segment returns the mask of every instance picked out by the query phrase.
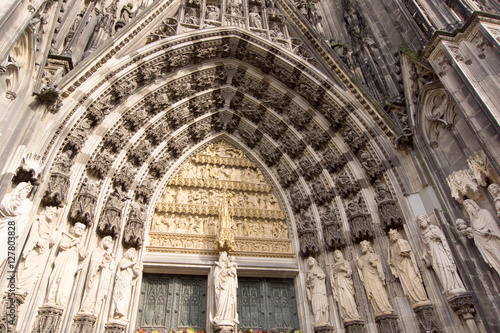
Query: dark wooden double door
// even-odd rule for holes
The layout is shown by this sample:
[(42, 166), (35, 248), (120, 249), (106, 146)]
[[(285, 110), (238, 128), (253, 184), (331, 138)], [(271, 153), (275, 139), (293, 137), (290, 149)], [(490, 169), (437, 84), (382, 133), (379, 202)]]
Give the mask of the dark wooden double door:
[[(143, 278), (140, 303), (137, 318), (137, 325), (147, 331), (178, 328), (206, 329), (207, 295), (207, 276), (145, 274)], [(297, 308), (293, 283), (293, 279), (267, 279), (247, 278), (239, 277), (238, 282), (238, 310), (240, 323), (239, 328), (251, 328), (255, 330), (262, 330), (298, 328)]]

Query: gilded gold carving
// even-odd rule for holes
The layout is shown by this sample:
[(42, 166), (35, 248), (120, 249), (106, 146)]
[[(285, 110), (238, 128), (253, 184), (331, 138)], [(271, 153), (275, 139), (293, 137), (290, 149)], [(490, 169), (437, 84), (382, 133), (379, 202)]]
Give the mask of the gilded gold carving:
[(292, 251), (286, 224), (286, 214), (280, 208), (271, 186), (267, 184), (261, 171), (238, 150), (224, 142), (211, 145), (187, 162), (179, 172), (170, 180), (163, 196), (157, 204), (152, 223), (148, 251), (159, 252), (204, 253), (215, 253), (219, 251), (230, 251), (235, 254), (258, 256), (286, 257), (291, 255)]

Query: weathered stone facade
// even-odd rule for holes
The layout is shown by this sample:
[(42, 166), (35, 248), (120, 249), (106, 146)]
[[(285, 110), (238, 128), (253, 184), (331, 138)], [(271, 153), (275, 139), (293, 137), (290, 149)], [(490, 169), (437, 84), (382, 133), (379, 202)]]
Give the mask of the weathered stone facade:
[[(500, 4), (492, 0), (409, 1), (391, 0), (270, 0), (174, 0), (32, 1), (8, 0), (0, 11), (0, 181), (0, 285), (2, 295), (0, 332), (15, 323), (15, 332), (135, 332), (143, 273), (208, 275), (220, 251), (230, 251), (239, 276), (294, 278), (296, 311), (301, 331), (394, 332), (499, 332), (500, 194), (500, 85), (498, 78), (500, 58)], [(16, 290), (12, 278), (14, 268), (19, 272), (30, 285)], [(215, 293), (208, 292), (205, 312), (214, 315)], [(234, 330), (234, 326), (222, 328), (207, 318), (206, 331)], [(15, 320), (4, 314), (12, 303)]]

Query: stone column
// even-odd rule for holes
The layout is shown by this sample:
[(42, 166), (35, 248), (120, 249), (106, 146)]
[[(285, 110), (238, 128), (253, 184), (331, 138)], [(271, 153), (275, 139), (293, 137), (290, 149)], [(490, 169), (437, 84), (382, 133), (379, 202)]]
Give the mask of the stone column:
[(122, 333), (124, 332), (127, 325), (127, 322), (116, 320), (118, 321), (113, 321), (106, 324), (105, 325), (105, 333)]
[(346, 333), (362, 333), (364, 332), (363, 327), (364, 329), (364, 321), (360, 320), (351, 320), (353, 321), (348, 321), (344, 322), (344, 326)]
[(432, 304), (425, 304), (420, 306), (414, 307), (414, 311), (417, 315), (420, 325), (420, 329), (422, 333), (431, 332), (442, 332), (440, 325), (438, 325), (437, 317), (436, 317), (434, 312), (434, 308)]
[(378, 329), (380, 333), (399, 333), (400, 331), (398, 321), (398, 317), (394, 314), (383, 314), (385, 315), (380, 315), (375, 317), (375, 320), (378, 326)]
[(468, 291), (464, 293), (460, 293), (452, 296), (448, 298), (448, 301), (453, 310), (462, 318), (463, 318), (466, 323), (470, 333), (480, 333), (474, 319), (474, 315), (475, 311), (474, 304), (472, 296)]
[(94, 330), (94, 326), (96, 321), (96, 317), (94, 315), (88, 314), (80, 313), (76, 315), (75, 315), (73, 324), (70, 332), (73, 333), (92, 333)]
[(32, 333), (51, 333), (58, 332), (60, 327), (62, 315), (64, 308), (60, 306), (54, 305), (45, 305), (40, 307), (34, 324), (32, 329)]

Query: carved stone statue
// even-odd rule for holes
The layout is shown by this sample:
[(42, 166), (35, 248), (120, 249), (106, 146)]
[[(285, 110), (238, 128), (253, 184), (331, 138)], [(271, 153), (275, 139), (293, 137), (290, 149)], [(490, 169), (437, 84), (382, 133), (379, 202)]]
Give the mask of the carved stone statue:
[(113, 290), (112, 317), (115, 319), (126, 319), (130, 303), (132, 288), (141, 273), (143, 268), (141, 263), (137, 261), (137, 252), (135, 248), (130, 248), (124, 255), (118, 264), (116, 274), (114, 292)]
[(335, 263), (332, 268), (333, 272), (333, 276), (331, 279), (333, 294), (340, 306), (340, 314), (345, 322), (357, 320), (361, 320), (354, 297), (354, 289), (352, 277), (352, 270), (348, 261), (345, 260), (341, 251), (337, 249), (334, 254)]
[(26, 242), (26, 246), (17, 271), (17, 288), (22, 293), (31, 293), (41, 273), (41, 268), (43, 268), (48, 258), (49, 252), (55, 241), (54, 236), (56, 235), (55, 228), (56, 221), (58, 214), (58, 207), (48, 206), (38, 216), (31, 227), (30, 236)]
[(197, 25), (199, 24), (199, 19), (195, 8), (190, 8), (184, 20), (184, 23), (188, 24)]
[(260, 29), (262, 29), (262, 23), (260, 14), (259, 14), (256, 6), (253, 6), (251, 12), (249, 13), (250, 25), (251, 26)]
[(389, 257), (388, 262), (392, 273), (400, 280), (404, 293), (410, 300), (413, 307), (417, 307), (421, 305), (430, 303), (423, 285), (414, 256), (409, 243), (403, 239), (397, 230), (392, 229), (388, 232), (389, 237), (393, 244), (389, 247)]
[(419, 215), (417, 218), (417, 222), (421, 229), (421, 236), (424, 248), (423, 260), (428, 268), (432, 267), (441, 283), (445, 294), (448, 295), (465, 292), (466, 291), (462, 282), (458, 274), (457, 270), (450, 248), (444, 235), (440, 228), (430, 223), (429, 218), (425, 215)]
[(357, 261), (357, 265), (361, 280), (363, 284), (376, 316), (388, 314), (392, 314), (394, 311), (389, 302), (387, 293), (385, 289), (385, 277), (379, 257), (374, 252), (370, 242), (365, 240), (365, 241), (360, 242), (362, 255)]
[(28, 197), (32, 189), (32, 185), (28, 182), (20, 182), (13, 191), (5, 195), (0, 204), (0, 264), (7, 259), (7, 239), (8, 235), (7, 226), (10, 221), (15, 221), (15, 232), (18, 238), (22, 234), (27, 223), (28, 215), (31, 208), (32, 202)]
[(500, 274), (500, 229), (495, 219), (489, 211), (485, 209), (481, 209), (476, 202), (470, 199), (464, 200), (464, 206), (469, 216), (471, 225), (471, 234), (477, 247), (486, 263)]
[(102, 239), (100, 246), (93, 250), (90, 259), (88, 270), (86, 275), (84, 295), (80, 309), (80, 312), (95, 315), (98, 313), (101, 308), (101, 300), (106, 295), (110, 280), (111, 267), (110, 269), (112, 257), (111, 253), (113, 245), (113, 240), (111, 236), (107, 236)]
[(314, 327), (329, 326), (329, 307), (326, 289), (326, 285), (325, 281), (326, 275), (324, 271), (317, 264), (316, 260), (310, 256), (307, 260), (309, 267), (309, 271), (306, 278), (307, 296), (311, 306), (312, 312), (314, 316)]
[(58, 246), (58, 253), (54, 263), (54, 267), (49, 278), (48, 288), (47, 292), (46, 303), (66, 307), (73, 283), (74, 276), (78, 269), (79, 261), (84, 259), (86, 256), (85, 249), (80, 244), (80, 240), (86, 226), (80, 223), (76, 223), (71, 229), (70, 234), (64, 232)]
[(219, 256), (219, 261), (215, 262), (214, 277), (216, 307), (216, 312), (215, 317), (212, 321), (214, 325), (223, 326), (233, 326), (239, 323), (237, 309), (237, 290), (238, 286), (237, 281), (237, 266), (232, 256), (230, 261), (227, 256), (227, 252), (221, 252)]
[(498, 184), (492, 184), (488, 186), (488, 190), (491, 195), (493, 198), (495, 204), (495, 208), (497, 213), (497, 217), (500, 218), (500, 185)]

